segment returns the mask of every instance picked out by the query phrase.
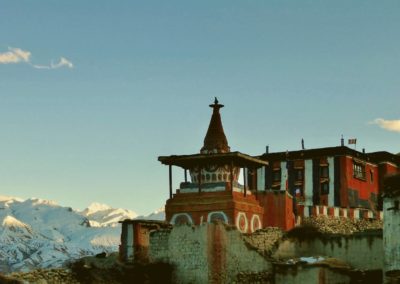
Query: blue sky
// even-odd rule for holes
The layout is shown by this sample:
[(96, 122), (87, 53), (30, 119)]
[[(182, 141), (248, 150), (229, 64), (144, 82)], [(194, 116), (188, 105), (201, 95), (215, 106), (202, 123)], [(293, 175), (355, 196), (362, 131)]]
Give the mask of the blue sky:
[[(357, 149), (366, 148), (367, 152), (383, 150), (400, 153), (400, 79), (400, 1), (101, 1), (0, 1), (0, 194), (24, 197), (34, 196), (57, 201), (61, 204), (82, 209), (94, 201), (147, 213), (163, 205), (168, 195), (168, 169), (157, 162), (158, 155), (199, 153), (212, 111), (208, 107), (215, 95), (226, 106), (222, 111), (223, 124), (231, 149), (254, 155), (262, 153), (268, 144), (271, 151), (297, 150), (303, 137), (307, 148), (334, 146), (340, 144), (340, 136), (358, 139)], [(174, 186), (183, 179), (183, 171), (174, 168)]]

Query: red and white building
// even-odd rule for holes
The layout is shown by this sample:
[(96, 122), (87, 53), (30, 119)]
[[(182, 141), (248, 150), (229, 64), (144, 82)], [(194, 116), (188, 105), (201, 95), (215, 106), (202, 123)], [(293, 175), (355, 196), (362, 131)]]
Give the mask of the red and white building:
[[(287, 230), (293, 227), (303, 217), (320, 214), (353, 218), (381, 218), (383, 178), (387, 174), (400, 172), (400, 156), (385, 152), (366, 153), (357, 151), (344, 146), (333, 147), (272, 153), (267, 153), (254, 157), (238, 152), (231, 152), (221, 122), (220, 110), (223, 106), (216, 101), (210, 106), (213, 110), (208, 130), (199, 154), (164, 156), (158, 157), (161, 163), (169, 166), (170, 197), (166, 204), (166, 220), (173, 224), (187, 223), (197, 225), (217, 219), (237, 227), (241, 232), (248, 233), (263, 227), (277, 226)], [(172, 166), (183, 168), (185, 173), (185, 180), (174, 193), (172, 186)], [(243, 177), (243, 184), (237, 183), (240, 173)], [(186, 173), (190, 172), (190, 181)]]

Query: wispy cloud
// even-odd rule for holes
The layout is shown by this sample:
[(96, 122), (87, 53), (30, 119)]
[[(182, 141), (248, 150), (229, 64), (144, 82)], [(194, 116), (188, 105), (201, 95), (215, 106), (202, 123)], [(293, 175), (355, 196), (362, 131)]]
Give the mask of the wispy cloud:
[(67, 58), (61, 57), (58, 63), (53, 63), (52, 61), (50, 65), (36, 65), (32, 64), (33, 67), (37, 69), (57, 69), (63, 67), (72, 68), (74, 67), (73, 63), (66, 59)]
[(31, 52), (22, 50), (23, 49), (10, 47), (9, 46), (8, 51), (1, 53), (0, 51), (0, 64), (11, 64), (24, 63), (28, 64), (37, 69), (56, 69), (64, 67), (69, 68), (73, 68), (74, 66), (72, 62), (68, 60), (64, 57), (60, 57), (59, 61), (56, 63), (51, 62), (51, 64), (47, 65), (43, 65), (33, 64), (31, 61)]
[(390, 131), (396, 132), (400, 132), (400, 120), (387, 120), (380, 118), (378, 118), (373, 121), (369, 123), (371, 124), (375, 124), (384, 129)]
[(25, 51), (21, 49), (17, 48), (13, 48), (9, 47), (7, 52), (1, 53), (0, 54), (0, 64), (8, 64), (24, 62), (29, 62), (31, 54), (29, 51)]
[(53, 69), (56, 68), (64, 67), (64, 66), (69, 68), (73, 68), (74, 67), (73, 63), (66, 59), (67, 58), (61, 57), (58, 63), (57, 64), (53, 64), (52, 62), (51, 66)]

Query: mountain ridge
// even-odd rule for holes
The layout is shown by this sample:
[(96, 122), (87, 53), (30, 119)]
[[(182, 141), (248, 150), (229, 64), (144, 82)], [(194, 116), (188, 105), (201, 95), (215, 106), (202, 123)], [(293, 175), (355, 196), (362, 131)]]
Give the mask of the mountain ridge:
[[(98, 203), (81, 211), (59, 205), (53, 201), (37, 198), (24, 199), (7, 196), (0, 196), (0, 272), (25, 271), (36, 268), (44, 268), (59, 267), (72, 260), (102, 252), (110, 253), (117, 251), (120, 241), (120, 226), (119, 221), (138, 217), (134, 211), (120, 208), (113, 208), (107, 205)], [(139, 216), (145, 218), (150, 218), (164, 219), (166, 214), (161, 210), (146, 216)]]

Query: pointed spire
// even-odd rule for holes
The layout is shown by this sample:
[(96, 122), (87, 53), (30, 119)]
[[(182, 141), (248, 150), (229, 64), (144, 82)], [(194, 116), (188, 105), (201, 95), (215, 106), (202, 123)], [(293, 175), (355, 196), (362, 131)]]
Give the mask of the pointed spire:
[(204, 140), (204, 144), (200, 152), (203, 153), (223, 153), (230, 152), (230, 148), (227, 141), (223, 128), (221, 118), (219, 111), (220, 107), (221, 109), (225, 105), (219, 104), (218, 100), (215, 96), (214, 104), (209, 105), (213, 110), (212, 116), (210, 122), (207, 133)]

